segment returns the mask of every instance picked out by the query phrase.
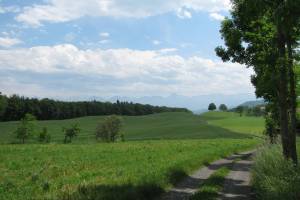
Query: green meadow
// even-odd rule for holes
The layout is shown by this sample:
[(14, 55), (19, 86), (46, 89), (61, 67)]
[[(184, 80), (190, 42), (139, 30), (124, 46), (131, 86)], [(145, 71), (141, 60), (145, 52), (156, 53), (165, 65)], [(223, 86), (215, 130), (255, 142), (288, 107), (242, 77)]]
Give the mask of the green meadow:
[[(254, 134), (262, 132), (264, 122), (262, 118), (250, 117), (240, 117), (234, 113), (212, 112), (203, 114), (201, 116), (190, 113), (178, 112), (180, 113), (165, 113), (140, 116), (123, 116), (123, 132), (126, 140), (165, 139), (203, 139), (226, 138), (241, 138), (250, 137)], [(78, 137), (74, 139), (74, 143), (80, 143), (95, 142), (95, 131), (97, 124), (102, 122), (105, 116), (92, 116), (90, 117), (86, 117), (64, 120), (57, 120), (41, 121), (37, 122), (37, 129), (40, 130), (44, 127), (47, 127), (48, 131), (51, 135), (52, 141), (58, 143), (62, 143), (64, 136), (62, 130), (63, 127), (67, 127), (76, 122), (79, 126), (81, 131)], [(14, 138), (14, 132), (19, 123), (20, 122), (0, 122), (0, 143), (7, 143), (16, 142)]]
[[(95, 142), (94, 131), (97, 124), (104, 117), (88, 117), (57, 121), (41, 121), (36, 123), (38, 127), (47, 127), (52, 136), (54, 142), (49, 144), (0, 144), (0, 199), (85, 199), (105, 199), (109, 200), (124, 199), (153, 199), (160, 195), (166, 188), (170, 187), (189, 173), (210, 162), (233, 153), (253, 148), (262, 141), (252, 135), (252, 125), (256, 119), (263, 125), (262, 118), (246, 120), (248, 117), (237, 118), (237, 116), (230, 113), (212, 112), (198, 116), (188, 113), (166, 113), (135, 117), (123, 117), (124, 123), (123, 131), (126, 136), (126, 142), (108, 143)], [(82, 128), (81, 133), (72, 144), (62, 144), (63, 136), (61, 130), (63, 126), (67, 126), (75, 122)], [(19, 122), (0, 122), (1, 143), (7, 143), (13, 141), (13, 132)], [(245, 128), (241, 129), (240, 123), (244, 123)], [(232, 123), (237, 121), (237, 127)]]
[(201, 117), (211, 125), (219, 127), (238, 133), (242, 133), (254, 135), (261, 136), (262, 133), (264, 129), (264, 124), (265, 122), (263, 117), (243, 116), (245, 115), (241, 116), (237, 113), (231, 112), (208, 112), (201, 115)]

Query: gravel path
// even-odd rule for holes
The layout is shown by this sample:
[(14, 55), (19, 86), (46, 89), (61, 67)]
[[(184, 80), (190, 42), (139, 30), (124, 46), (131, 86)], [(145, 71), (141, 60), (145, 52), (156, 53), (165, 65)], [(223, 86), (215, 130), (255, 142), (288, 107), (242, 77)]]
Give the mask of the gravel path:
[[(188, 200), (190, 196), (191, 196), (199, 190), (199, 186), (203, 183), (203, 181), (209, 178), (214, 172), (222, 167), (228, 167), (232, 170), (226, 179), (224, 187), (224, 191), (220, 194), (220, 199), (238, 199), (243, 196), (241, 196), (240, 191), (245, 192), (242, 199), (247, 199), (246, 196), (248, 196), (249, 191), (251, 191), (249, 185), (250, 175), (249, 171), (251, 163), (249, 160), (254, 151), (239, 154), (235, 154), (227, 158), (216, 161), (207, 166), (200, 169), (184, 179), (184, 180), (171, 189), (161, 197), (161, 200)], [(237, 159), (241, 159), (239, 162), (233, 162)]]
[(242, 158), (243, 159), (236, 162), (232, 164), (231, 170), (228, 176), (226, 177), (223, 190), (220, 195), (219, 199), (226, 200), (250, 200), (254, 199), (254, 194), (253, 194), (251, 189), (250, 182), (251, 175), (250, 173), (251, 167), (253, 163), (252, 158), (252, 154), (248, 154)]

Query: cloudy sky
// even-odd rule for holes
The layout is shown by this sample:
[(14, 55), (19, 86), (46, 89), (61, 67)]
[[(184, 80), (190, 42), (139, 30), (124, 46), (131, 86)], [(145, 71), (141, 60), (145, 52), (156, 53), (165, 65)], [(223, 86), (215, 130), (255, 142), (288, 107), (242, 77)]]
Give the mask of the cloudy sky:
[(225, 63), (215, 56), (214, 47), (223, 44), (219, 34), (220, 22), (227, 15), (230, 8), (229, 0), (75, 0), (0, 0), (0, 91), (6, 94), (11, 94), (15, 93), (28, 96), (60, 98), (70, 98), (126, 96), (136, 97), (147, 96), (167, 96), (173, 94), (191, 96), (217, 94), (253, 94), (253, 88), (250, 83), (251, 70), (237, 64)]

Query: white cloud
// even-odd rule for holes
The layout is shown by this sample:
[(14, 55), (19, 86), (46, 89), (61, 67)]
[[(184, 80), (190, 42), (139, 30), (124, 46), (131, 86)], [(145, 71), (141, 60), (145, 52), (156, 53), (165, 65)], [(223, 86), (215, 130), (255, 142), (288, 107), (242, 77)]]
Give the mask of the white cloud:
[(210, 17), (215, 20), (221, 21), (225, 19), (226, 18), (222, 15), (218, 13), (217, 13), (213, 12), (215, 13), (210, 13)]
[(2, 37), (0, 37), (0, 47), (4, 47), (6, 48), (11, 47), (18, 44), (22, 43), (22, 41), (16, 38)]
[(104, 37), (110, 37), (110, 33), (106, 32), (103, 32), (99, 34), (101, 35), (99, 36)]
[[(23, 72), (39, 73), (56, 76), (54, 74), (76, 74), (82, 76), (110, 77), (113, 82), (105, 89), (110, 93), (114, 93), (131, 95), (163, 95), (173, 93), (186, 95), (211, 94), (219, 93), (224, 94), (235, 94), (248, 92), (252, 92), (253, 88), (250, 83), (250, 75), (253, 71), (238, 64), (225, 63), (195, 56), (186, 58), (176, 54), (175, 49), (163, 49), (155, 51), (144, 51), (128, 49), (112, 49), (104, 50), (100, 49), (90, 50), (92, 49), (82, 50), (70, 44), (53, 46), (39, 46), (31, 48), (0, 50), (0, 70), (11, 70)], [(124, 84), (116, 86), (115, 83), (124, 81)]]
[(153, 40), (152, 43), (154, 45), (160, 45), (161, 43), (161, 42), (157, 40)]
[(184, 8), (179, 8), (177, 11), (177, 16), (182, 19), (188, 18), (187, 19), (193, 18), (192, 17), (192, 16), (191, 12), (190, 12)]
[(192, 16), (190, 11), (204, 11), (210, 13), (214, 12), (225, 11), (230, 8), (230, 0), (172, 0), (119, 0), (75, 0), (77, 1), (69, 0), (49, 0), (44, 4), (37, 4), (23, 8), (23, 10), (16, 18), (18, 21), (23, 22), (32, 26), (40, 26), (45, 22), (50, 22), (55, 23), (75, 20), (84, 16), (104, 16), (120, 18), (125, 17), (136, 18), (140, 18), (158, 15), (170, 12), (176, 12), (179, 17), (186, 18), (191, 18)]
[(17, 6), (0, 6), (0, 14), (11, 13), (15, 13), (20, 12), (20, 8)]
[(110, 40), (101, 40), (100, 39), (99, 44), (106, 44), (110, 42)]

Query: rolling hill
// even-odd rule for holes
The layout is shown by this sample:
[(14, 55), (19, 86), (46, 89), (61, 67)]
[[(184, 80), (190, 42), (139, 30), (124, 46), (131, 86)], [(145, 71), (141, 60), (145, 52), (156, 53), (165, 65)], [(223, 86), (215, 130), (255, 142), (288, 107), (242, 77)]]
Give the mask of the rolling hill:
[[(179, 112), (177, 113), (164, 113), (141, 116), (123, 116), (123, 125), (124, 123), (123, 131), (126, 140), (162, 139), (202, 139), (225, 138), (242, 138), (249, 137), (247, 131), (243, 131), (239, 133), (240, 129), (231, 130), (226, 126), (215, 126), (223, 124), (218, 121), (209, 122), (209, 116), (212, 114), (196, 115), (189, 113)], [(81, 132), (78, 137), (74, 139), (75, 143), (95, 142), (95, 137), (94, 132), (97, 124), (102, 122), (105, 116), (92, 116), (90, 117), (86, 117), (64, 120), (37, 121), (37, 126), (40, 131), (43, 127), (47, 127), (48, 131), (51, 135), (53, 141), (59, 143), (63, 141), (62, 127), (67, 127), (75, 123), (79, 125)], [(15, 122), (0, 122), (0, 143), (9, 143), (14, 141), (13, 133), (19, 122), (13, 121)], [(224, 123), (229, 124), (234, 122), (237, 116), (230, 116), (232, 115), (225, 112), (226, 118)], [(246, 120), (248, 124), (247, 118), (237, 118)], [(242, 123), (240, 127), (244, 127)]]

